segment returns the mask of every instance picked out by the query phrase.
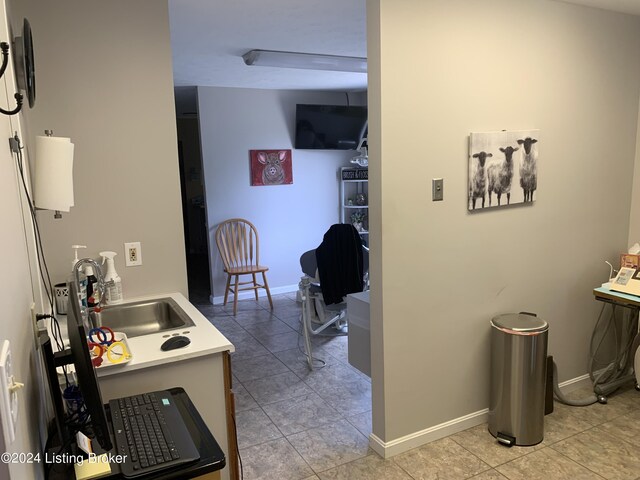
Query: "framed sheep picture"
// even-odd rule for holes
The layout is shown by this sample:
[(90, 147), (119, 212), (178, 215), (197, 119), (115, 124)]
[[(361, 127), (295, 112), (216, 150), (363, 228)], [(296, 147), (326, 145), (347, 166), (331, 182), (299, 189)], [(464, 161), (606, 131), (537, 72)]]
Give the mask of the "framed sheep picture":
[(251, 186), (282, 185), (293, 183), (291, 149), (286, 150), (250, 150)]
[(468, 209), (472, 211), (523, 203), (530, 204), (535, 200), (537, 187), (537, 167), (539, 143), (539, 130), (527, 130), (523, 131), (508, 131), (471, 133), (469, 139), (468, 178)]

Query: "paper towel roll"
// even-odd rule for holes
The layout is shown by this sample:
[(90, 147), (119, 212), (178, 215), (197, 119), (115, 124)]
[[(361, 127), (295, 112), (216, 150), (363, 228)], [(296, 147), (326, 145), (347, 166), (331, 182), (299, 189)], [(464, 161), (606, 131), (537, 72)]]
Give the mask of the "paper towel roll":
[(38, 208), (68, 212), (70, 207), (74, 205), (73, 182), (73, 157), (74, 147), (69, 138), (41, 136), (36, 136), (35, 188), (34, 200)]

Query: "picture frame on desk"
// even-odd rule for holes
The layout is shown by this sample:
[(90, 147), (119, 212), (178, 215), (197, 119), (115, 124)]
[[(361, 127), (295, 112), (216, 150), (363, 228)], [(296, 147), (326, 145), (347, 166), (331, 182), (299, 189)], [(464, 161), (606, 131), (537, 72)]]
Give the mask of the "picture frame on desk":
[(634, 254), (620, 254), (620, 268), (631, 268), (636, 269), (640, 268), (640, 255)]

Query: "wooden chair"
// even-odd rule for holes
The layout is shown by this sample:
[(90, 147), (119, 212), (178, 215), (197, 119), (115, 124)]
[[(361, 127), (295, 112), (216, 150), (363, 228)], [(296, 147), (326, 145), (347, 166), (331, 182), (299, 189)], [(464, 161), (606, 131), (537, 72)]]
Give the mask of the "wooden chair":
[[(235, 218), (222, 222), (218, 227), (215, 234), (216, 243), (224, 264), (224, 272), (228, 274), (224, 298), (224, 305), (227, 304), (229, 291), (234, 292), (234, 303), (233, 314), (236, 315), (237, 309), (238, 292), (245, 290), (254, 290), (256, 300), (258, 300), (258, 288), (265, 288), (272, 311), (273, 304), (265, 273), (269, 267), (259, 265), (259, 238), (255, 226), (245, 219)], [(240, 275), (251, 275), (253, 280), (240, 282)], [(262, 273), (263, 284), (258, 284), (256, 280), (256, 273)], [(231, 286), (232, 277), (235, 277), (234, 286)], [(250, 285), (243, 288), (239, 288), (244, 285)]]

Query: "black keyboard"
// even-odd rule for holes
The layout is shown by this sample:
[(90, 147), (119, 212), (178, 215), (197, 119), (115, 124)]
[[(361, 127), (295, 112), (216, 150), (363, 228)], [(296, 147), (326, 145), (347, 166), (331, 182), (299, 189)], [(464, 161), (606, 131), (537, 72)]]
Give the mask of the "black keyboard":
[(109, 401), (116, 446), (116, 454), (125, 456), (125, 462), (119, 465), (123, 475), (128, 478), (134, 477), (152, 472), (171, 468), (198, 460), (199, 453), (175, 404), (171, 393), (167, 391), (158, 391)]

